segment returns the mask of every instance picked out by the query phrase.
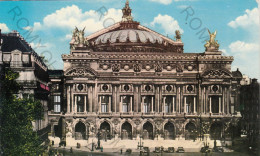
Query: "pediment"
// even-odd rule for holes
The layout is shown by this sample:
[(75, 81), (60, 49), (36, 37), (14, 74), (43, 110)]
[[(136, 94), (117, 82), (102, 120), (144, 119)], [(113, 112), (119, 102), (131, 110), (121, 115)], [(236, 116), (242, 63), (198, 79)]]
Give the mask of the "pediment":
[(67, 76), (82, 77), (88, 77), (92, 78), (97, 76), (97, 72), (90, 68), (78, 67), (74, 67), (76, 68), (71, 68), (66, 71), (65, 71), (64, 75)]
[(224, 69), (209, 69), (211, 70), (206, 70), (202, 75), (203, 78), (232, 78), (232, 73)]

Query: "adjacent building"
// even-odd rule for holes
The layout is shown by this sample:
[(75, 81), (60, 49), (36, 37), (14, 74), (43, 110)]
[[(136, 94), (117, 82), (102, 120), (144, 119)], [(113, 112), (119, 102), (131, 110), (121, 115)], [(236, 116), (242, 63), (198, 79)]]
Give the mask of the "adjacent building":
[(48, 104), (48, 98), (49, 90), (48, 83), (49, 79), (48, 74), (48, 69), (43, 60), (30, 46), (20, 34), (15, 31), (9, 32), (11, 33), (4, 34), (0, 32), (0, 38), (1, 42), (0, 49), (0, 60), (1, 72), (5, 69), (11, 69), (14, 71), (19, 73), (19, 77), (17, 81), (23, 88), (18, 92), (17, 96), (21, 98), (33, 98), (40, 101), (44, 107), (44, 120), (38, 120), (33, 123), (34, 128), (43, 139), (47, 139), (48, 135), (48, 131), (51, 129), (48, 123), (48, 107), (47, 102)]

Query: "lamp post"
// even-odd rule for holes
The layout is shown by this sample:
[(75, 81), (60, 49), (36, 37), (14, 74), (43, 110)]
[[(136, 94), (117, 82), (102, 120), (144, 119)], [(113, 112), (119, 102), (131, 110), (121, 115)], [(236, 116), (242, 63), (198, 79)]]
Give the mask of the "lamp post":
[(98, 149), (100, 149), (100, 135), (101, 137), (100, 129), (99, 129), (97, 134), (98, 140), (97, 144), (98, 144), (97, 150)]
[(142, 148), (144, 143), (141, 142), (142, 136), (140, 134), (140, 142), (138, 142), (138, 149), (139, 147), (141, 151)]

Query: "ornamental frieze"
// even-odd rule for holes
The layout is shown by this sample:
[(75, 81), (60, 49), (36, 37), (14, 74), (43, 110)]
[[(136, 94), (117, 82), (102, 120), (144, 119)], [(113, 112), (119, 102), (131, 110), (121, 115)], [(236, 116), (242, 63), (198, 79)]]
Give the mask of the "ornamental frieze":
[(189, 65), (184, 65), (184, 69), (189, 70), (187, 71), (191, 71), (196, 70), (197, 66), (196, 65), (188, 64)]

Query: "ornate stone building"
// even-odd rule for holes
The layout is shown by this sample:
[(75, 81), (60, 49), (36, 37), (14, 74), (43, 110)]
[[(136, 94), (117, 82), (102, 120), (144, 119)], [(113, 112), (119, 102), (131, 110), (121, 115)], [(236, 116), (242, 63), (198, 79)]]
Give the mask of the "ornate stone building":
[[(48, 112), (53, 131), (55, 126), (60, 130), (62, 138), (80, 140), (95, 136), (100, 129), (103, 138), (111, 138), (118, 136), (124, 139), (133, 139), (141, 136), (145, 139), (153, 139), (158, 136), (167, 139), (174, 139), (178, 137), (184, 137), (190, 139), (209, 133), (211, 138), (217, 139), (228, 138), (231, 132), (230, 128), (236, 124), (237, 120), (241, 117), (240, 113), (239, 90), (242, 74), (238, 71), (231, 71), (233, 56), (223, 56), (222, 52), (218, 50), (219, 45), (215, 40), (216, 33), (210, 33), (210, 39), (205, 45), (206, 51), (201, 53), (184, 53), (180, 32), (176, 31), (175, 41), (146, 27), (133, 20), (128, 1), (123, 10), (123, 17), (122, 21), (88, 36), (84, 38), (84, 30), (75, 29), (70, 45), (71, 49), (70, 54), (61, 55), (64, 62), (64, 75), (58, 79), (64, 83), (62, 93), (64, 108), (61, 113)], [(57, 80), (50, 82), (56, 85)]]

